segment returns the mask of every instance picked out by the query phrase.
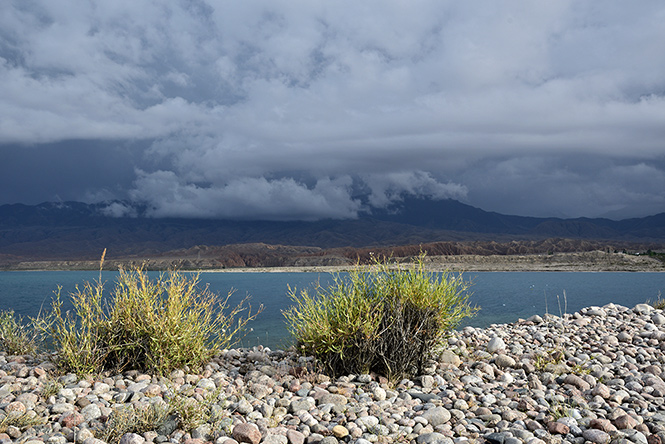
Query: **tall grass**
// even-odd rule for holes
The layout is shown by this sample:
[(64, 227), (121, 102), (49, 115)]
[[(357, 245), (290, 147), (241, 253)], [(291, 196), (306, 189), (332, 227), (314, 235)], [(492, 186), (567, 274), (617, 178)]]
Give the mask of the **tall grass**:
[(228, 308), (229, 293), (224, 299), (199, 286), (199, 276), (170, 271), (153, 281), (141, 267), (128, 270), (120, 269), (116, 284), (107, 301), (104, 298), (104, 282), (100, 279), (78, 287), (70, 296), (74, 309), (63, 314), (60, 290), (53, 302), (50, 321), (44, 327), (49, 333), (56, 351), (59, 366), (66, 370), (82, 374), (96, 373), (105, 369), (120, 370), (131, 368), (163, 374), (185, 366), (199, 368), (217, 352), (234, 344), (241, 336), (247, 324), (261, 312), (262, 306), (254, 314), (246, 299), (234, 308)]
[(474, 314), (476, 310), (468, 304), (468, 283), (459, 275), (428, 272), (424, 267), (424, 254), (411, 266), (405, 269), (391, 267), (384, 261), (378, 261), (368, 270), (357, 265), (346, 278), (335, 274), (333, 282), (329, 287), (316, 286), (313, 293), (289, 289), (289, 295), (295, 305), (284, 312), (288, 328), (302, 352), (316, 356), (331, 373), (336, 374), (376, 371), (394, 379), (421, 371), (424, 364), (444, 342), (449, 332), (466, 317)]
[(42, 338), (39, 330), (35, 328), (34, 319), (26, 323), (20, 315), (16, 315), (13, 310), (4, 310), (0, 312), (0, 349), (9, 354), (15, 355), (34, 354), (38, 349), (41, 343)]

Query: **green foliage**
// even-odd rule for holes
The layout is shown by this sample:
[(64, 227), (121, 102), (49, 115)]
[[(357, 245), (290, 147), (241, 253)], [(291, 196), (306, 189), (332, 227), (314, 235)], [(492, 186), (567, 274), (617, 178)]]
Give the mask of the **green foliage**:
[[(104, 285), (101, 279), (78, 288), (70, 295), (74, 310), (63, 314), (60, 291), (53, 302), (50, 320), (42, 326), (50, 335), (57, 353), (57, 362), (62, 369), (81, 374), (100, 372), (105, 369), (118, 370), (129, 368), (163, 374), (183, 366), (199, 367), (210, 359), (216, 352), (235, 343), (248, 323), (256, 317), (262, 308), (253, 314), (245, 299), (235, 308), (227, 310), (229, 295), (222, 300), (206, 288), (198, 289), (198, 275), (189, 276), (173, 270), (152, 281), (141, 267), (128, 271), (121, 269), (116, 285), (107, 303), (103, 300)], [(247, 310), (245, 317), (238, 316)]]
[(150, 404), (128, 404), (120, 408), (115, 409), (108, 419), (103, 429), (97, 433), (97, 437), (105, 442), (115, 444), (119, 442), (121, 437), (127, 433), (133, 433), (142, 434), (148, 431), (153, 431), (159, 428), (168, 418), (172, 410), (166, 403), (152, 403)]
[(46, 422), (46, 418), (38, 416), (36, 412), (32, 411), (28, 411), (20, 413), (11, 412), (0, 419), (0, 433), (6, 433), (9, 427), (17, 427), (19, 430), (24, 431), (32, 427), (45, 424)]
[(224, 430), (224, 418), (230, 423), (228, 418), (230, 414), (226, 408), (226, 402), (221, 394), (221, 388), (207, 392), (204, 396), (191, 397), (191, 393), (183, 394), (171, 389), (165, 396), (163, 401), (147, 403), (139, 403), (127, 404), (115, 409), (108, 419), (103, 429), (97, 431), (96, 436), (103, 441), (113, 444), (118, 443), (123, 435), (127, 433), (143, 434), (148, 431), (157, 431), (169, 421), (176, 421), (177, 427), (187, 431), (191, 431), (204, 424), (209, 424), (211, 433), (217, 435), (221, 434)]
[[(180, 427), (185, 430), (190, 431), (204, 424), (210, 424), (212, 432), (217, 432), (220, 427), (220, 421), (229, 415), (228, 411), (219, 405), (219, 400), (224, 397), (221, 394), (221, 386), (216, 389), (208, 392), (204, 396), (198, 397), (191, 397), (177, 392), (168, 397), (168, 402), (172, 412), (176, 414), (179, 419)], [(226, 402), (223, 406), (226, 407)]]
[(647, 301), (648, 304), (652, 305), (655, 309), (659, 309), (661, 310), (665, 309), (665, 299), (662, 298), (660, 291), (659, 292), (656, 300), (652, 302), (651, 301)]
[(421, 371), (423, 364), (443, 343), (449, 332), (466, 317), (474, 314), (476, 310), (468, 304), (468, 283), (463, 280), (461, 275), (454, 276), (448, 273), (436, 274), (425, 270), (423, 254), (412, 266), (405, 269), (394, 268), (384, 261), (378, 261), (367, 271), (359, 266), (355, 267), (346, 278), (336, 273), (333, 283), (326, 288), (317, 285), (312, 295), (306, 289), (299, 292), (289, 288), (289, 296), (295, 304), (284, 313), (289, 330), (296, 340), (300, 351), (317, 357), (328, 371), (334, 374), (378, 372), (394, 379)]
[(565, 355), (562, 349), (558, 348), (554, 348), (541, 353), (535, 356), (534, 363), (535, 368), (540, 371), (545, 371), (548, 365), (558, 365), (564, 362)]
[(7, 353), (14, 355), (33, 354), (37, 351), (41, 341), (41, 334), (39, 330), (35, 328), (34, 321), (26, 323), (20, 315), (16, 315), (12, 309), (5, 311), (0, 311), (0, 348)]

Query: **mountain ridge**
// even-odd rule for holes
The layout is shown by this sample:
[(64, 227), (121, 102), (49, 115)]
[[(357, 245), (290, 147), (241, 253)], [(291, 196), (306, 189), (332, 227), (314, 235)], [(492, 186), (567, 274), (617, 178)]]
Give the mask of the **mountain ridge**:
[(639, 218), (619, 220), (583, 218), (569, 219), (515, 216), (485, 211), (454, 200), (405, 199), (391, 207), (352, 219), (340, 220), (328, 219), (311, 222), (304, 222), (163, 218), (144, 217), (145, 209), (134, 209), (134, 216), (112, 217), (104, 213), (112, 203), (87, 204), (79, 202), (45, 203), (37, 205), (12, 204), (0, 206), (0, 261), (11, 262), (23, 260), (96, 260), (106, 248), (109, 258), (154, 257), (200, 245), (213, 246), (257, 244), (310, 247), (323, 249), (409, 246), (442, 242), (488, 242), (533, 241), (555, 238), (620, 242), (624, 245), (631, 242), (644, 245), (665, 243), (665, 213)]

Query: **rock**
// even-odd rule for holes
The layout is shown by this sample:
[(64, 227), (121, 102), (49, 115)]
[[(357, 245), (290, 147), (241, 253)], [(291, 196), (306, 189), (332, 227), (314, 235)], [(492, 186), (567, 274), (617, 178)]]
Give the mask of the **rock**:
[(179, 420), (177, 415), (172, 414), (168, 416), (156, 430), (158, 434), (166, 436), (171, 435), (178, 428)]
[(609, 434), (601, 430), (595, 429), (588, 429), (583, 431), (583, 435), (584, 439), (593, 443), (598, 444), (605, 444), (609, 443), (611, 438)]
[(499, 354), (495, 359), (495, 364), (500, 368), (510, 368), (515, 367), (516, 363), (516, 361), (511, 357), (507, 355), (503, 354)]
[(591, 394), (594, 396), (599, 396), (605, 399), (609, 398), (611, 393), (609, 387), (602, 383), (598, 383), (592, 390)]
[(288, 441), (286, 436), (277, 434), (268, 434), (261, 443), (266, 444), (287, 444)]
[(665, 324), (665, 316), (664, 316), (660, 313), (654, 313), (651, 317), (651, 321), (656, 325), (661, 325)]
[(487, 442), (491, 444), (504, 444), (506, 437), (507, 437), (505, 433), (490, 433), (484, 437)]
[(652, 434), (648, 436), (647, 440), (648, 444), (662, 444), (662, 440), (661, 440), (660, 436), (659, 436), (655, 434)]
[(386, 399), (387, 393), (386, 395), (386, 390), (379, 386), (377, 387), (376, 387), (372, 390), (372, 394), (373, 398), (377, 401), (383, 401)]
[(487, 345), (487, 351), (490, 353), (494, 353), (501, 350), (505, 350), (506, 349), (506, 345), (504, 341), (499, 337), (497, 336), (493, 336)]
[(417, 444), (453, 444), (453, 440), (440, 433), (436, 432), (428, 433), (419, 435), (416, 440)]
[(543, 323), (543, 318), (538, 315), (533, 315), (526, 320), (529, 322), (533, 322), (531, 323), (539, 324)]
[(294, 413), (303, 410), (308, 411), (315, 407), (315, 401), (311, 398), (303, 398), (298, 400), (292, 401), (289, 406), (289, 412)]
[(607, 419), (597, 418), (599, 419), (592, 419), (589, 423), (589, 428), (601, 430), (608, 433), (612, 433), (617, 431), (616, 427)]
[(548, 431), (552, 434), (556, 434), (565, 435), (569, 433), (570, 432), (570, 428), (566, 425), (562, 423), (558, 422), (550, 422), (548, 425)]
[(85, 418), (79, 413), (75, 411), (69, 411), (62, 414), (58, 421), (62, 427), (72, 428), (75, 427), (84, 422)]
[(126, 433), (120, 438), (119, 443), (120, 444), (142, 444), (146, 441), (145, 440), (142, 436), (135, 433)]
[(648, 444), (648, 440), (644, 434), (636, 430), (630, 429), (626, 429), (628, 430), (624, 430), (625, 435), (627, 439), (636, 444)]
[(586, 310), (586, 314), (587, 316), (606, 317), (607, 315), (606, 311), (602, 308), (598, 307), (590, 307)]
[(622, 415), (614, 419), (613, 424), (619, 429), (634, 429), (638, 424), (636, 419), (629, 415)]
[(305, 437), (301, 432), (294, 430), (292, 430), (288, 429), (286, 435), (289, 444), (304, 444), (305, 438)]
[(106, 442), (100, 439), (92, 437), (85, 440), (82, 444), (107, 444)]
[[(320, 405), (324, 404), (345, 405), (347, 404), (348, 400), (344, 395), (328, 393), (326, 393), (318, 399), (318, 404)], [(305, 410), (310, 410), (312, 406), (310, 407)]]
[(85, 407), (81, 409), (80, 413), (85, 419), (85, 421), (89, 421), (100, 418), (102, 416), (101, 409), (95, 404), (90, 404)]
[(332, 428), (332, 432), (335, 437), (339, 439), (342, 439), (349, 435), (349, 432), (347, 428), (341, 425), (337, 425)]
[(435, 407), (428, 410), (421, 415), (423, 417), (434, 427), (447, 423), (451, 418), (451, 413), (446, 409), (442, 407)]
[(451, 351), (446, 351), (448, 350), (442, 352), (439, 358), (439, 362), (443, 364), (447, 364), (458, 368), (461, 363), (461, 360), (459, 356), (453, 352)]
[(237, 403), (236, 410), (237, 412), (243, 415), (246, 415), (250, 413), (254, 410), (252, 404), (248, 401), (246, 399), (242, 399)]
[(651, 313), (654, 309), (651, 305), (647, 304), (637, 304), (633, 309), (634, 312), (638, 314), (647, 314)]
[(589, 390), (590, 388), (590, 384), (580, 377), (576, 375), (572, 374), (568, 374), (565, 379), (564, 381), (566, 384), (570, 384), (574, 386), (583, 391)]
[(338, 444), (338, 439), (332, 436), (325, 436), (320, 442), (320, 444)]
[(240, 443), (259, 444), (262, 437), (260, 432), (257, 426), (253, 424), (249, 423), (240, 423), (233, 428), (232, 435), (233, 438)]

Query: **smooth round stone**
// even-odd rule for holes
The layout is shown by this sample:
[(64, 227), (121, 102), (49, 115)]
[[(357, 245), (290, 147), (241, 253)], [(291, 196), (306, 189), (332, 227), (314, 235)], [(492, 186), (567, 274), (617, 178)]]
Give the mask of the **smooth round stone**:
[(377, 401), (384, 401), (386, 398), (386, 391), (381, 387), (375, 387), (372, 391), (373, 398)]
[(453, 440), (440, 433), (435, 432), (427, 433), (419, 435), (416, 440), (417, 444), (453, 444)]
[(588, 429), (583, 431), (583, 436), (585, 440), (590, 441), (596, 444), (605, 444), (609, 443), (611, 438), (609, 434), (601, 430), (595, 429)]
[(490, 353), (494, 353), (506, 349), (506, 345), (504, 341), (499, 337), (497, 336), (493, 336), (487, 345), (487, 351)]
[(495, 364), (500, 368), (510, 368), (515, 367), (516, 363), (516, 361), (511, 357), (507, 355), (503, 354), (499, 354), (495, 359)]
[(447, 423), (451, 418), (451, 414), (448, 410), (443, 407), (435, 407), (428, 410), (421, 415), (424, 418), (434, 427)]
[(339, 439), (342, 439), (349, 435), (349, 432), (347, 428), (341, 425), (337, 425), (333, 427), (332, 432), (335, 437)]
[(275, 434), (269, 434), (263, 439), (262, 443), (269, 444), (287, 444), (288, 442), (287, 437), (283, 435)]

